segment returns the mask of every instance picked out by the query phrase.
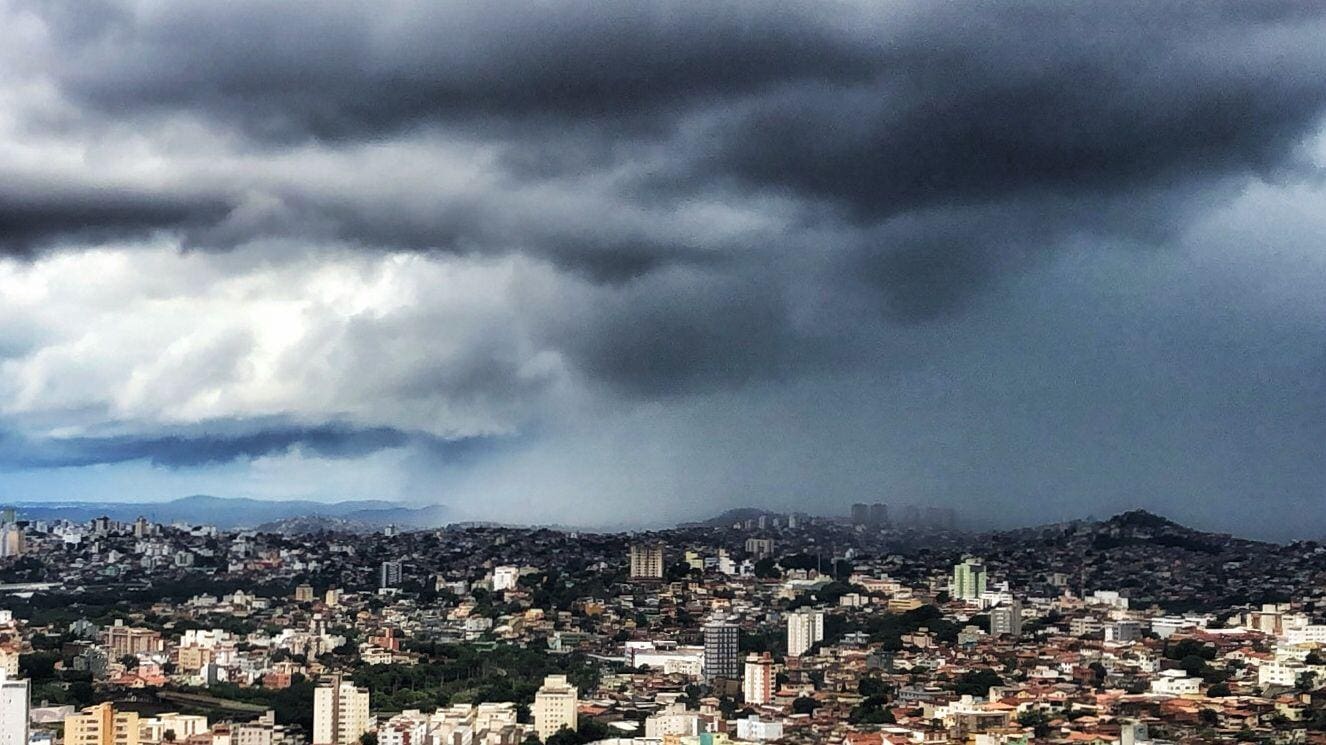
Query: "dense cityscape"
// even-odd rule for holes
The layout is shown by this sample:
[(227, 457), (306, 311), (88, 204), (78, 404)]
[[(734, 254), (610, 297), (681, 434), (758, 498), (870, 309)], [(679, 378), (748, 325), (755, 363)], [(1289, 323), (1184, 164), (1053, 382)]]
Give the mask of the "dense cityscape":
[(1326, 0), (0, 0), (0, 745), (1326, 745)]
[(1205, 742), (1326, 743), (1326, 548), (1310, 542), (1280, 545), (1196, 532), (1144, 511), (1001, 533), (963, 532), (952, 511), (861, 504), (839, 518), (745, 510), (663, 531), (611, 534), (485, 525), (311, 532), (304, 523), (273, 532), (138, 520), (34, 521), (7, 509), (0, 537), (0, 744), (41, 745), (409, 745), (839, 743), (855, 745)]

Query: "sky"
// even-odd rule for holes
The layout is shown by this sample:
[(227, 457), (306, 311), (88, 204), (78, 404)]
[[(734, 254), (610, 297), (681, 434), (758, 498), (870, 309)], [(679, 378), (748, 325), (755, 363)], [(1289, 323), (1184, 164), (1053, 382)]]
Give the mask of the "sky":
[(972, 525), (1028, 525), (1144, 507), (1199, 527), (1279, 540), (1326, 536), (1326, 4), (1291, 2), (584, 2), (0, 0), (0, 499), (153, 501), (195, 494), (445, 504), (465, 518), (633, 527), (706, 517), (737, 505), (840, 515), (855, 501), (951, 505)]

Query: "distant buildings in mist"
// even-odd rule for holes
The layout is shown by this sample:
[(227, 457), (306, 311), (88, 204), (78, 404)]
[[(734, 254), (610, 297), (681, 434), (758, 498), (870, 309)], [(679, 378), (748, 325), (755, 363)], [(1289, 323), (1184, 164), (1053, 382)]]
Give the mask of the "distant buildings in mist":
[(888, 504), (876, 503), (858, 503), (851, 505), (850, 520), (853, 525), (875, 528), (917, 529), (918, 528), (951, 530), (957, 528), (957, 516), (954, 508), (923, 505), (907, 504), (891, 512)]

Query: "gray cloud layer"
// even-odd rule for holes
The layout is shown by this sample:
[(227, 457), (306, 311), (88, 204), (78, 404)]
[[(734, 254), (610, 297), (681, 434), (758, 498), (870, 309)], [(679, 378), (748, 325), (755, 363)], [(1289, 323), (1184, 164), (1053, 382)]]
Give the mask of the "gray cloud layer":
[[(192, 463), (158, 427), (291, 416), (312, 432), (335, 421), (358, 431), (466, 438), (525, 432), (555, 433), (584, 417), (615, 416), (655, 403), (684, 410), (699, 398), (851, 378), (854, 398), (890, 400), (889, 382), (936, 364), (936, 375), (957, 375), (970, 360), (949, 347), (985, 348), (967, 332), (989, 313), (1038, 325), (1019, 310), (1039, 302), (1035, 285), (1067, 253), (1187, 251), (1193, 234), (1260, 184), (1293, 191), (1321, 170), (1314, 144), (1326, 105), (1326, 11), (1303, 3), (1035, 3), (1012, 6), (923, 3), (507, 3), (97, 2), (9, 2), (0, 14), (7, 115), (0, 127), (0, 249), (36, 264), (13, 281), (26, 288), (45, 276), (42, 263), (107, 244), (161, 270), (154, 280), (115, 275), (136, 311), (97, 326), (106, 335), (161, 325), (149, 295), (242, 315), (279, 296), (291, 338), (245, 323), (210, 332), (239, 341), (208, 398), (175, 379), (159, 406), (144, 403), (133, 376), (168, 375), (135, 358), (127, 378), (89, 373), (107, 393), (69, 392), (48, 379), (78, 354), (95, 366), (87, 341), (29, 306), (17, 307), (47, 334), (0, 328), (0, 351), (16, 380), (4, 416), (29, 439), (62, 430), (129, 426), (141, 444), (111, 448), (174, 464)], [(247, 437), (324, 453), (316, 438), (252, 430), (224, 452), (253, 458)], [(204, 346), (192, 327), (150, 337), (195, 362)], [(1229, 394), (1218, 387), (1191, 393), (1204, 421), (1220, 419)], [(840, 445), (823, 421), (796, 421), (811, 451)], [(1090, 338), (1113, 332), (1097, 308), (1060, 333)], [(1248, 365), (1215, 346), (1194, 351), (1191, 364)], [(1167, 319), (1166, 286), (1150, 286), (1138, 303)], [(1139, 267), (1137, 277), (1113, 272), (1099, 281), (1124, 291), (1160, 269)], [(413, 276), (380, 270), (402, 252), (422, 256)], [(81, 288), (52, 301), (113, 312)], [(367, 447), (404, 448), (411, 436), (360, 439)], [(1112, 479), (1085, 466), (1070, 490)], [(1106, 401), (1120, 392), (1087, 385), (1075, 393)], [(1260, 321), (1300, 326), (1297, 308)], [(937, 489), (944, 500), (962, 501), (970, 486)], [(179, 265), (160, 255), (162, 245), (189, 252)], [(1053, 444), (1055, 432), (1037, 432), (1028, 450)], [(1158, 350), (1139, 343), (1135, 351), (1144, 369)], [(998, 402), (980, 402), (982, 416), (1000, 416)], [(1058, 452), (1047, 471), (1079, 457)], [(457, 299), (455, 281), (480, 283)], [(1190, 455), (1211, 445), (1173, 442)], [(1146, 482), (1170, 489), (1157, 470)]]

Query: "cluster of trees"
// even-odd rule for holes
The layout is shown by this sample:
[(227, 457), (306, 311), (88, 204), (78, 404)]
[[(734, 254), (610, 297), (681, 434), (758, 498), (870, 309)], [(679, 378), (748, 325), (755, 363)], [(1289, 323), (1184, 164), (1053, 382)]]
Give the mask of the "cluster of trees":
[(259, 687), (243, 687), (229, 683), (219, 684), (206, 688), (183, 688), (186, 692), (199, 694), (214, 698), (251, 704), (275, 711), (277, 721), (286, 724), (298, 724), (308, 731), (312, 729), (313, 701), (316, 684), (299, 674), (295, 674), (289, 687), (282, 689), (274, 689)]
[(960, 695), (969, 695), (981, 697), (987, 697), (991, 687), (1004, 685), (1004, 680), (991, 669), (979, 669), (964, 673), (956, 678), (953, 683), (953, 690)]
[(815, 570), (830, 574), (837, 580), (846, 580), (854, 570), (852, 563), (843, 559), (839, 559), (826, 561), (818, 557), (807, 554), (793, 554), (776, 559), (769, 557), (761, 559), (754, 564), (755, 577), (769, 579), (781, 578), (784, 571), (797, 570)]
[[(577, 727), (575, 731), (563, 729), (554, 734), (549, 736), (544, 745), (581, 745), (600, 741), (612, 737), (612, 733), (607, 726), (597, 720), (582, 716), (578, 718)], [(533, 745), (539, 741), (536, 735), (532, 734), (525, 739), (526, 745)]]
[[(942, 611), (934, 606), (928, 605), (900, 614), (884, 614), (872, 615), (843, 624), (842, 629), (835, 629), (836, 639), (849, 632), (860, 631), (868, 634), (871, 642), (882, 643), (884, 651), (897, 651), (902, 649), (902, 636), (926, 628), (942, 641), (956, 642), (958, 630), (957, 625), (944, 619)], [(826, 642), (830, 636), (826, 627)]]
[(353, 674), (354, 682), (373, 691), (375, 709), (382, 711), (399, 711), (412, 708), (429, 709), (454, 703), (477, 703), (493, 701), (513, 701), (523, 706), (530, 704), (545, 675), (566, 674), (572, 683), (582, 690), (596, 687), (599, 676), (598, 667), (581, 654), (549, 655), (545, 651), (500, 643), (489, 652), (471, 645), (424, 644), (411, 645), (411, 649), (426, 655), (426, 659), (414, 666), (376, 665), (359, 667)]
[(19, 655), (19, 676), (30, 680), (33, 700), (49, 702), (56, 705), (70, 705), (81, 708), (91, 705), (97, 701), (90, 672), (69, 670), (58, 671), (54, 668), (61, 657), (60, 652), (48, 650), (37, 650), (32, 653)]
[(1185, 639), (1172, 644), (1166, 643), (1163, 653), (1166, 658), (1177, 661), (1188, 676), (1201, 678), (1206, 682), (1213, 685), (1226, 683), (1230, 674), (1224, 670), (1214, 668), (1208, 663), (1216, 657), (1216, 649), (1193, 639)]
[(625, 573), (594, 570), (587, 569), (580, 560), (573, 564), (568, 564), (559, 569), (551, 569), (545, 572), (522, 576), (519, 580), (520, 586), (531, 591), (533, 604), (537, 607), (566, 611), (571, 609), (575, 601), (584, 597), (606, 597), (612, 585), (625, 579)]

